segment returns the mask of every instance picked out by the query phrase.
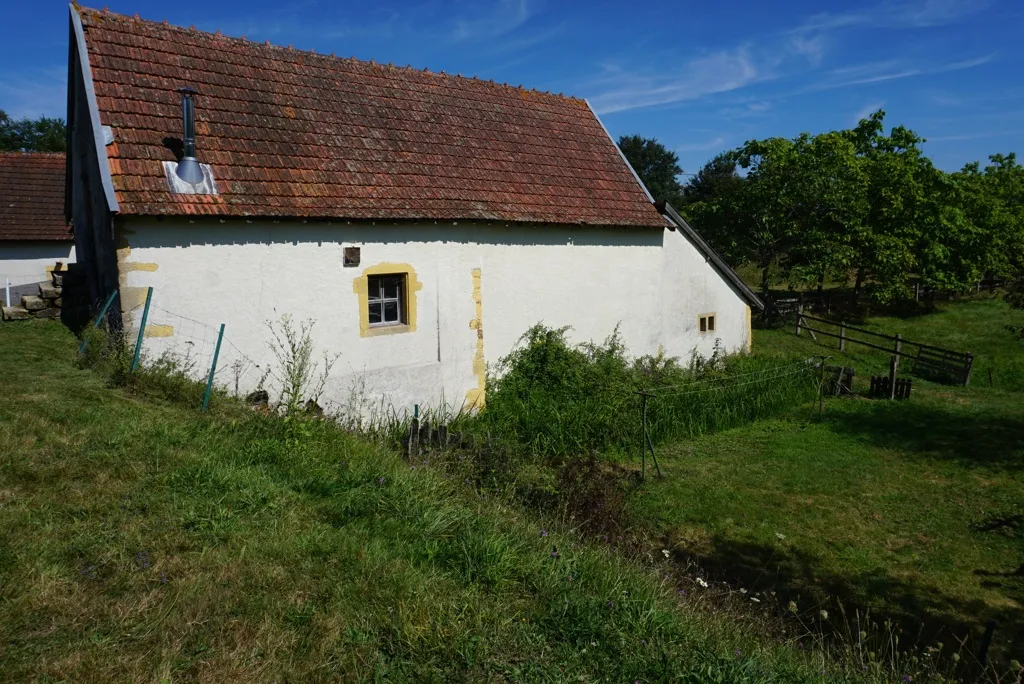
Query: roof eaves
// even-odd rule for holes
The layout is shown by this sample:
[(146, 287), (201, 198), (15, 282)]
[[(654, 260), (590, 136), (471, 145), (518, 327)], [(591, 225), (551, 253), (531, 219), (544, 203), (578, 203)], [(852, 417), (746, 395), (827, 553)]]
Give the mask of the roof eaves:
[(689, 238), (694, 245), (719, 273), (729, 281), (749, 304), (761, 311), (765, 309), (764, 303), (746, 284), (742, 279), (713, 249), (677, 211), (669, 202), (665, 201), (656, 203), (656, 207)]

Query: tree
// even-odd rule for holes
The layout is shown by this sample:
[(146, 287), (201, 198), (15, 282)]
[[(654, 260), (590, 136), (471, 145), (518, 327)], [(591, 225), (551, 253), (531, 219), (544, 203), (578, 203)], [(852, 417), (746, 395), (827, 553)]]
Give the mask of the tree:
[(873, 278), (873, 297), (880, 301), (889, 301), (907, 293), (906, 281), (918, 263), (917, 256), (922, 240), (922, 213), (925, 209), (926, 189), (934, 168), (918, 146), (924, 140), (902, 125), (892, 128), (888, 136), (883, 134), (884, 111), (880, 109), (846, 134), (854, 145), (858, 156), (864, 160), (868, 174), (867, 187), (868, 211), (865, 221), (855, 228), (850, 240), (856, 272), (855, 291), (859, 294), (866, 281)]
[(740, 260), (752, 262), (761, 270), (761, 289), (768, 292), (770, 268), (779, 258), (790, 250), (798, 234), (798, 213), (803, 175), (797, 150), (804, 140), (793, 141), (783, 138), (750, 141), (732, 153), (732, 158), (737, 165), (747, 170), (742, 192), (732, 193), (721, 200), (722, 223), (732, 227), (730, 244), (726, 251), (735, 262)]
[(683, 172), (678, 162), (678, 156), (655, 139), (649, 139), (636, 135), (619, 137), (618, 146), (654, 198), (659, 201), (667, 201), (675, 205), (681, 204), (682, 188), (677, 177)]
[(845, 276), (855, 255), (850, 238), (861, 230), (869, 209), (867, 200), (868, 174), (864, 160), (857, 156), (855, 145), (842, 131), (818, 134), (812, 137), (802, 136), (795, 141), (794, 153), (799, 161), (799, 173), (793, 192), (797, 236), (781, 263), (789, 282), (814, 283), (820, 292), (827, 276)]
[(1006, 299), (1013, 308), (1024, 309), (1024, 167), (1017, 163), (1015, 153), (1006, 155), (998, 154), (990, 156), (990, 164), (982, 171), (978, 163), (967, 164), (960, 172), (952, 175), (964, 189), (965, 211), (979, 235), (978, 260), (981, 273), (1010, 282)]
[(735, 156), (726, 151), (718, 155), (705, 164), (682, 188), (682, 202), (684, 206), (698, 202), (709, 202), (736, 192), (740, 190), (744, 180), (737, 172)]
[(750, 257), (742, 245), (743, 233), (738, 209), (740, 196), (744, 189), (745, 179), (738, 174), (735, 154), (728, 152), (717, 156), (703, 166), (683, 188), (680, 211), (699, 231), (718, 253), (731, 263), (743, 263)]
[(35, 120), (27, 118), (17, 119), (11, 119), (4, 111), (0, 109), (0, 151), (62, 152), (66, 150), (66, 125), (63, 119), (41, 116)]

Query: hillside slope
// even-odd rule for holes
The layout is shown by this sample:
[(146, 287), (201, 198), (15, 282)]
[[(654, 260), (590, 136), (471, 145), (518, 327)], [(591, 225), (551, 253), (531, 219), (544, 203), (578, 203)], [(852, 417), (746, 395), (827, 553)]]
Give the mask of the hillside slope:
[(757, 640), (732, 617), (700, 607), (699, 597), (683, 596), (656, 564), (644, 570), (603, 551), (546, 531), (492, 493), (478, 493), (427, 468), (411, 469), (400, 458), (323, 424), (296, 426), (226, 406), (213, 415), (110, 388), (99, 374), (74, 367), (75, 340), (57, 323), (31, 322), (0, 326), (0, 654), (4, 681), (324, 681), (328, 680), (429, 681), (837, 681), (849, 677), (840, 667), (775, 640)]

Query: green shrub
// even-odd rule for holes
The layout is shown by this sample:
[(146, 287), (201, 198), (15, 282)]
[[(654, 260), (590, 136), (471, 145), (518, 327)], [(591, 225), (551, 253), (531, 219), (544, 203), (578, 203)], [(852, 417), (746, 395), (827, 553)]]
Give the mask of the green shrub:
[(464, 421), (468, 428), (505, 452), (554, 458), (596, 451), (612, 451), (638, 448), (641, 437), (641, 390), (650, 393), (648, 418), (652, 439), (657, 442), (703, 434), (769, 416), (815, 397), (818, 375), (817, 365), (741, 355), (727, 356), (718, 348), (710, 358), (694, 353), (686, 367), (662, 355), (629, 359), (617, 330), (602, 343), (570, 344), (566, 339), (567, 328), (553, 329), (538, 325), (528, 330), (517, 347), (494, 367), (488, 377), (487, 406), (476, 418)]

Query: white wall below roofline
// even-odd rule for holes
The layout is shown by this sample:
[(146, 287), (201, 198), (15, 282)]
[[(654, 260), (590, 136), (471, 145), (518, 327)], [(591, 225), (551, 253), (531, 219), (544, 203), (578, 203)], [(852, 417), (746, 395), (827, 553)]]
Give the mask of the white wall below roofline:
[(58, 261), (64, 264), (75, 263), (75, 250), (73, 241), (55, 240), (0, 240), (0, 288), (4, 285), (5, 279), (9, 279), (11, 286), (42, 282), (49, 279), (48, 267), (51, 270)]
[[(509, 352), (527, 329), (538, 322), (551, 327), (571, 326), (569, 337), (576, 342), (605, 340), (616, 328), (631, 355), (666, 353), (686, 360), (693, 351), (709, 356), (717, 343), (729, 352), (745, 348), (749, 341), (749, 310), (745, 302), (679, 232), (655, 229), (503, 225), (461, 222), (388, 224), (251, 220), (222, 223), (202, 220), (129, 218), (120, 227), (122, 249), (118, 250), (123, 309), (140, 307), (148, 287), (155, 288), (144, 349), (150, 358), (185, 347), (190, 335), (208, 358), (218, 324), (226, 324), (218, 382), (234, 386), (230, 366), (243, 356), (264, 369), (273, 363), (267, 322), (287, 313), (297, 320), (313, 319), (317, 348), (339, 356), (324, 397), (331, 402), (411, 409), (413, 405), (460, 407), (475, 400), (487, 367)], [(386, 272), (408, 269), (416, 286), (415, 329), (387, 335), (361, 328), (359, 282), (367, 270)], [(713, 333), (698, 333), (698, 314), (715, 312), (718, 329)], [(362, 250), (359, 267), (343, 266), (343, 248), (355, 246)], [(249, 391), (257, 373), (239, 381), (239, 391)], [(138, 326), (138, 309), (126, 316), (127, 326)]]

